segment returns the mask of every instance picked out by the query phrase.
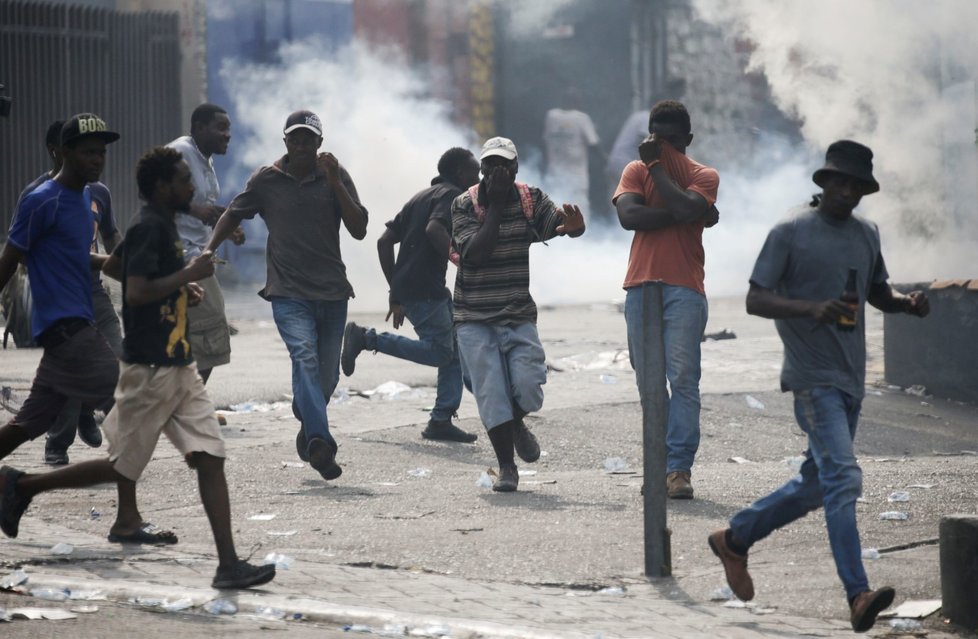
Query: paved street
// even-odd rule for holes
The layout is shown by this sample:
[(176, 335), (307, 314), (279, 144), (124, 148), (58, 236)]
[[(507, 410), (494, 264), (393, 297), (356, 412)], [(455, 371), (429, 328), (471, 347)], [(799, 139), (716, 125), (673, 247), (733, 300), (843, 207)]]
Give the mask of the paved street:
[[(114, 486), (42, 495), (25, 515), (18, 540), (0, 538), (0, 577), (24, 566), (31, 588), (48, 585), (77, 592), (97, 591), (106, 601), (56, 603), (0, 594), (0, 607), (99, 605), (99, 611), (65, 621), (19, 621), (3, 626), (3, 636), (123, 637), (138, 623), (141, 636), (249, 636), (270, 628), (286, 628), (298, 635), (339, 636), (346, 625), (365, 632), (460, 637), (851, 637), (845, 600), (832, 563), (821, 514), (810, 516), (760, 542), (750, 556), (758, 596), (749, 608), (711, 599), (725, 583), (722, 570), (704, 539), (738, 509), (791, 477), (788, 460), (806, 445), (792, 418), (790, 398), (777, 391), (781, 348), (771, 322), (745, 316), (741, 300), (711, 300), (709, 333), (728, 328), (739, 337), (704, 344), (702, 444), (693, 475), (696, 500), (669, 503), (673, 577), (649, 582), (643, 577), (641, 413), (627, 357), (623, 316), (611, 304), (541, 310), (539, 328), (552, 368), (544, 411), (529, 421), (546, 454), (536, 464), (522, 464), (519, 493), (497, 494), (476, 484), (495, 460), (469, 395), (464, 399), (459, 424), (481, 436), (475, 445), (433, 443), (419, 438), (434, 397), (435, 370), (364, 353), (352, 378), (342, 378), (330, 412), (344, 475), (328, 484), (295, 457), (289, 360), (265, 307), (250, 296), (231, 296), (229, 311), (241, 333), (232, 339), (232, 365), (215, 370), (209, 388), (218, 406), (227, 410), (228, 472), (239, 553), (259, 560), (274, 552), (292, 561), (268, 587), (232, 596), (240, 612), (232, 618), (215, 618), (197, 609), (155, 615), (127, 602), (187, 601), (198, 607), (219, 595), (208, 586), (217, 562), (193, 475), (165, 441), (139, 484), (140, 508), (147, 519), (180, 535), (180, 544), (166, 548), (121, 548), (104, 540), (116, 508)], [(870, 374), (857, 448), (864, 471), (864, 496), (857, 509), (865, 548), (879, 549), (880, 559), (866, 561), (871, 584), (895, 586), (898, 601), (941, 598), (936, 525), (943, 514), (974, 511), (975, 407), (906, 393), (882, 382), (882, 319), (876, 313), (869, 323)], [(25, 394), (40, 351), (0, 352), (0, 383)], [(42, 440), (23, 447), (3, 462), (27, 470), (44, 470)], [(262, 606), (302, 620), (277, 621), (252, 616)], [(924, 625), (931, 638), (944, 634), (938, 614)], [(906, 521), (879, 520), (879, 514), (893, 509), (909, 513)], [(60, 541), (75, 546), (70, 556), (54, 556), (49, 549)], [(75, 444), (73, 461), (104, 454)], [(382, 325), (381, 313), (350, 316), (367, 325)], [(889, 494), (908, 491), (910, 502), (889, 503)], [(410, 387), (389, 396), (391, 380)], [(871, 635), (889, 632), (882, 621)]]

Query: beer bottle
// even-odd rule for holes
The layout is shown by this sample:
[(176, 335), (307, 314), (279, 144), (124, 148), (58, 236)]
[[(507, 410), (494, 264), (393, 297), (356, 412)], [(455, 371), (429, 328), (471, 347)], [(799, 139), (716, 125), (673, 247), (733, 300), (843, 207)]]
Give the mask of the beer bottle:
[(840, 316), (837, 322), (837, 328), (842, 331), (851, 331), (855, 329), (857, 323), (859, 304), (859, 300), (857, 284), (857, 269), (851, 267), (848, 272), (848, 278), (845, 288), (840, 297), (840, 300), (847, 304), (852, 309), (853, 315), (853, 319), (846, 316)]

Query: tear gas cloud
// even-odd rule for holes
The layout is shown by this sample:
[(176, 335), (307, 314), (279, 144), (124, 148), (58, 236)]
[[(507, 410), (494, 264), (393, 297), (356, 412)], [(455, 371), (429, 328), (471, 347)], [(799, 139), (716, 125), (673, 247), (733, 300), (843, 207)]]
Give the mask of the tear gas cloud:
[[(749, 70), (765, 73), (778, 108), (801, 121), (802, 136), (820, 154), (835, 139), (851, 138), (870, 146), (875, 152), (875, 172), (883, 190), (863, 200), (860, 211), (879, 224), (893, 281), (923, 281), (934, 278), (975, 276), (973, 262), (977, 235), (973, 223), (978, 203), (978, 165), (975, 140), (976, 115), (975, 70), (978, 66), (978, 50), (973, 43), (973, 26), (978, 18), (978, 4), (967, 0), (937, 0), (925, 4), (909, 0), (824, 0), (820, 2), (753, 0), (693, 0), (700, 17), (721, 27), (727, 34), (748, 39), (754, 45)], [(736, 202), (731, 214), (742, 215), (741, 205), (754, 206), (766, 186), (776, 186), (762, 179), (746, 190), (721, 171), (721, 201)], [(726, 230), (719, 226), (706, 236), (714, 239)], [(719, 255), (707, 245), (707, 260)], [(738, 190), (751, 197), (739, 200)], [(809, 164), (806, 173), (818, 166)]]

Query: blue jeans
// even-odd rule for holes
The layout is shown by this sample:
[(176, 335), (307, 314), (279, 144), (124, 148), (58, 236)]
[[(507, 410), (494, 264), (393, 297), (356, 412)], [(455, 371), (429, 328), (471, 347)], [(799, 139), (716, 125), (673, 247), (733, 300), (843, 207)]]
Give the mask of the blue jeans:
[(862, 489), (862, 474), (857, 462), (853, 445), (862, 400), (831, 387), (817, 387), (809, 390), (795, 391), (795, 412), (798, 423), (808, 437), (809, 446), (799, 474), (780, 488), (735, 515), (729, 523), (734, 539), (748, 547), (780, 528), (823, 506), (830, 544), (838, 573), (849, 599), (869, 588), (862, 561), (855, 506)]
[(327, 406), (339, 379), (339, 366), (343, 332), (346, 322), (348, 301), (305, 300), (277, 297), (272, 297), (271, 301), (274, 320), (280, 334), (288, 349), (292, 363), (293, 411), (300, 421), (307, 440), (320, 437), (335, 445), (335, 441), (329, 432)]
[(369, 349), (420, 364), (438, 367), (437, 382), (437, 396), (431, 414), (431, 421), (445, 421), (451, 419), (460, 406), (462, 395), (462, 382), (461, 369), (453, 332), (453, 308), (451, 298), (440, 300), (404, 302), (400, 305), (420, 339), (416, 340), (386, 332), (377, 334), (374, 329), (367, 329), (366, 344)]
[[(708, 307), (705, 296), (689, 288), (664, 284), (658, 284), (662, 287), (663, 309), (663, 337), (666, 372), (670, 393), (667, 411), (668, 416), (666, 442), (667, 448), (667, 473), (678, 471), (690, 472), (700, 441), (700, 392), (701, 362), (700, 345), (707, 321)], [(636, 373), (636, 379), (640, 395), (644, 394), (646, 385), (642, 375), (642, 285), (626, 289), (625, 314), (630, 362)]]

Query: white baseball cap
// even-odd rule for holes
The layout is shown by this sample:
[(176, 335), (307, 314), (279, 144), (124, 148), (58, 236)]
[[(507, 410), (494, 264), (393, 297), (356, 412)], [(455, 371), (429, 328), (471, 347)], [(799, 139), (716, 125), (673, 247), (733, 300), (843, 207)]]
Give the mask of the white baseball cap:
[(518, 158), (518, 154), (514, 143), (510, 139), (502, 137), (493, 137), (486, 141), (483, 146), (480, 155), (480, 160), (493, 156), (499, 156), (509, 160), (514, 160)]

